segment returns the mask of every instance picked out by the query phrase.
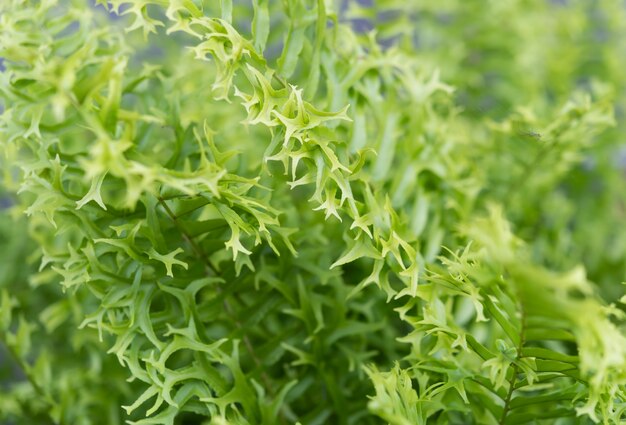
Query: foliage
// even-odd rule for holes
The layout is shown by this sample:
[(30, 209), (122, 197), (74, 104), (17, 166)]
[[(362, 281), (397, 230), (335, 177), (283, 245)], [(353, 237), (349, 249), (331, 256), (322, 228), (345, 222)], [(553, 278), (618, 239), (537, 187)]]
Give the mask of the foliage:
[(7, 0), (0, 5), (1, 98), (0, 133), (3, 211), (0, 217), (0, 336), (4, 342), (0, 418), (8, 423), (255, 424), (410, 424), (623, 423), (626, 419), (626, 334), (622, 280), (626, 272), (624, 123), (626, 10), (618, 0), (556, 2), (543, 0), (334, 2), (325, 0), (244, 1), (156, 0), (43, 0)]

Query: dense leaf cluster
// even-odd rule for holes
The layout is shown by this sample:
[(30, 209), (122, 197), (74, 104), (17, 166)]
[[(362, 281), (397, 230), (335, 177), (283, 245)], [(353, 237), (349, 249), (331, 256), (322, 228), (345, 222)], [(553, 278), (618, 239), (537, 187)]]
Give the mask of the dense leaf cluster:
[(626, 8), (617, 0), (555, 2), (542, 0), (469, 2), (464, 0), (348, 2), (321, 0), (248, 1), (152, 0), (6, 0), (0, 6), (0, 101), (0, 157), (1, 177), (0, 254), (1, 420), (9, 423), (114, 424), (421, 424), (623, 423), (626, 419), (626, 331), (621, 282), (626, 272), (626, 161), (623, 140), (625, 101)]

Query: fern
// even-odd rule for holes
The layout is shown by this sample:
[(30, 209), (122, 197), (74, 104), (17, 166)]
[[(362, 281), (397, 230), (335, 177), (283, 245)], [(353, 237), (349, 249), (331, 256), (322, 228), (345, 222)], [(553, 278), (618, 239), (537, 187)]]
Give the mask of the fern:
[(598, 300), (582, 269), (578, 268), (566, 273), (554, 273), (532, 263), (524, 246), (512, 234), (500, 211), (494, 209), (489, 217), (476, 220), (464, 231), (476, 242), (445, 260), (428, 275), (428, 283), (420, 285), (419, 297), (400, 310), (404, 320), (415, 329), (401, 341), (411, 344), (411, 354), (406, 358), (410, 365), (406, 371), (396, 367), (390, 372), (369, 371), (378, 391), (370, 404), (372, 410), (392, 423), (462, 422), (511, 424), (545, 420), (549, 423), (559, 418), (572, 418), (585, 414), (594, 421), (619, 423), (625, 409), (619, 395), (623, 393), (624, 336), (612, 320), (624, 320), (623, 312)]
[[(536, 0), (479, 5), (453, 0), (438, 3), (385, 1), (375, 5), (308, 0), (234, 2), (186, 0), (33, 1), (8, 0), (0, 5), (1, 96), (0, 135), (3, 209), (0, 218), (0, 334), (4, 347), (0, 417), (10, 423), (252, 424), (471, 423), (621, 423), (625, 420), (626, 348), (621, 286), (626, 259), (623, 228), (623, 164), (617, 163), (626, 81), (616, 58), (624, 53), (624, 8), (616, 1), (555, 3)], [(606, 43), (588, 38), (600, 30), (608, 32)]]

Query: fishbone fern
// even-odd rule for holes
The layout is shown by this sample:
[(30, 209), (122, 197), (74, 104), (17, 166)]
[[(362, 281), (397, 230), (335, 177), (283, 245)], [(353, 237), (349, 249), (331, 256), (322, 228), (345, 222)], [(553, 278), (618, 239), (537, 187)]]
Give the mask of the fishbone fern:
[[(10, 204), (1, 218), (0, 330), (9, 366), (0, 404), (0, 417), (12, 423), (256, 424), (467, 423), (481, 424), (621, 422), (625, 421), (626, 345), (620, 283), (626, 263), (626, 238), (616, 228), (623, 218), (623, 165), (610, 163), (619, 147), (625, 79), (613, 59), (624, 53), (624, 10), (614, 0), (564, 5), (536, 0), (479, 6), (451, 0), (434, 7), (422, 2), (381, 2), (372, 6), (320, 0), (253, 1), (141, 0), (57, 1), (9, 0), (0, 7), (1, 100), (2, 187)], [(599, 64), (584, 56), (602, 44), (584, 38), (600, 28), (612, 33)], [(568, 53), (564, 62), (549, 56), (548, 44)], [(506, 38), (493, 20), (512, 22)], [(552, 15), (561, 23), (552, 31), (547, 23)], [(571, 46), (571, 39), (586, 41), (580, 48)], [(378, 32), (361, 31), (361, 25), (372, 25)], [(600, 189), (601, 203), (589, 202)], [(540, 32), (530, 21), (543, 22)]]

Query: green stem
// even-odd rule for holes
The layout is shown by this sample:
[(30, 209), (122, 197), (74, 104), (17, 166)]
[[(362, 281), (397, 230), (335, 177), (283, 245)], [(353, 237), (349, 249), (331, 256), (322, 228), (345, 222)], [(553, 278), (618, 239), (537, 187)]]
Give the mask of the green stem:
[[(35, 392), (39, 394), (40, 398), (50, 405), (56, 404), (52, 398), (37, 382), (34, 378), (29, 372), (30, 366), (20, 358), (12, 346), (6, 342), (6, 334), (3, 332), (0, 337), (10, 356), (20, 369), (31, 385), (35, 391)], [(48, 410), (45, 414), (49, 420), (50, 425), (56, 423), (50, 415)]]
[[(512, 395), (515, 389), (515, 385), (517, 380), (517, 376), (519, 372), (519, 367), (516, 362), (513, 365), (513, 373), (511, 378), (509, 382), (509, 389), (507, 394), (505, 400), (503, 411), (501, 417), (499, 421), (499, 425), (504, 425), (508, 413), (510, 409), (510, 403), (512, 399)], [(517, 357), (516, 361), (518, 361), (522, 358), (522, 349), (525, 343), (525, 332), (526, 322), (524, 309), (522, 304), (521, 309), (521, 319), (520, 336), (519, 343), (517, 347)]]

